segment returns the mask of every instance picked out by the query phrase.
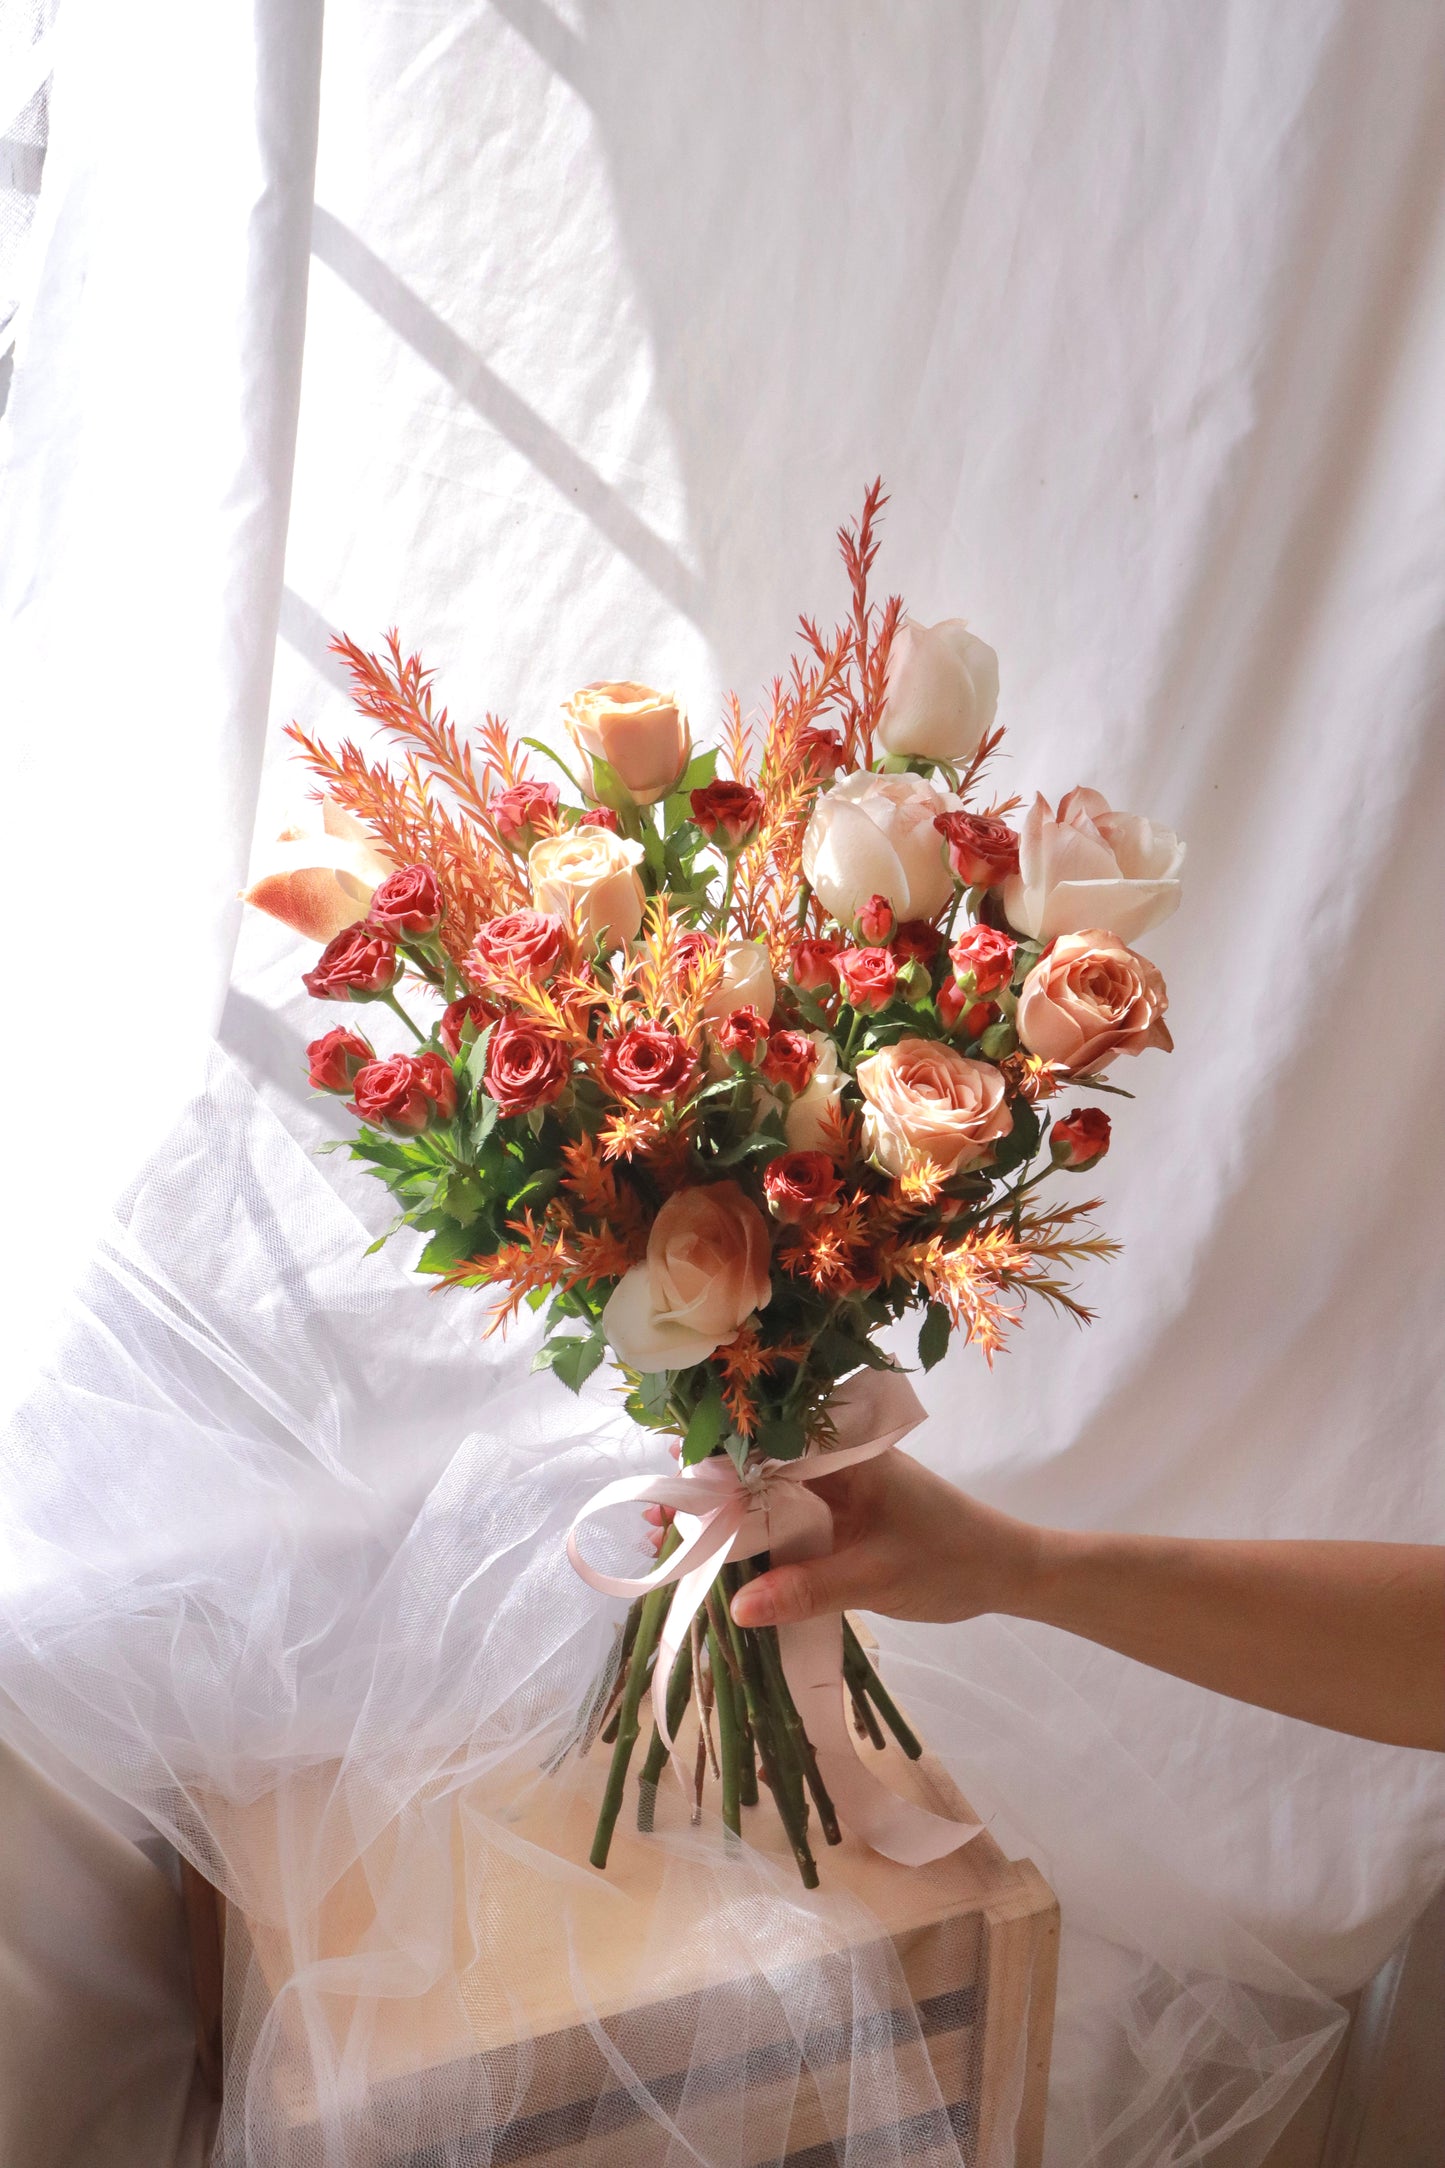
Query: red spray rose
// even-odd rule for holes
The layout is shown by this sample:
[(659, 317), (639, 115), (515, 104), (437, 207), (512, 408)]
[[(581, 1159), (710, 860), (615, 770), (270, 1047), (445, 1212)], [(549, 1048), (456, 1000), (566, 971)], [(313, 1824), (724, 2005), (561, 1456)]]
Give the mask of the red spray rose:
[(468, 979), (485, 986), (498, 970), (509, 971), (543, 984), (552, 974), (562, 956), (567, 930), (561, 916), (523, 908), (488, 922), (480, 929), (463, 964)]
[(660, 1099), (682, 1092), (691, 1081), (695, 1066), (691, 1052), (681, 1036), (659, 1025), (634, 1026), (605, 1044), (601, 1059), (602, 1072), (611, 1090), (623, 1096)]
[(367, 925), (371, 931), (393, 940), (423, 940), (436, 932), (444, 917), (445, 903), (440, 884), (434, 872), (424, 865), (412, 865), (391, 874), (374, 890), (368, 912)]
[(1000, 1016), (997, 1004), (987, 1000), (979, 1000), (955, 980), (949, 979), (937, 995), (937, 1009), (946, 1029), (953, 1033), (957, 1028), (966, 1039), (975, 1039)]
[(576, 822), (577, 827), (600, 827), (614, 833), (620, 833), (619, 817), (611, 807), (597, 806), (581, 813)]
[(524, 781), (505, 789), (491, 804), (493, 821), (502, 840), (517, 850), (526, 850), (557, 816), (560, 799), (559, 787), (549, 782)]
[(710, 840), (717, 840), (725, 850), (737, 850), (755, 834), (764, 812), (764, 800), (755, 788), (735, 781), (717, 780), (690, 793), (692, 819)]
[(836, 1166), (829, 1154), (820, 1150), (786, 1152), (770, 1161), (765, 1172), (763, 1185), (770, 1208), (776, 1217), (788, 1224), (796, 1224), (832, 1207), (840, 1188)]
[(967, 886), (995, 887), (1019, 871), (1019, 835), (998, 818), (953, 811), (937, 816), (934, 824), (946, 840), (950, 863), (957, 878)]
[(426, 1087), (420, 1061), (411, 1055), (403, 1054), (370, 1063), (355, 1078), (351, 1108), (365, 1124), (405, 1136), (423, 1131), (433, 1118), (433, 1102)]
[(988, 995), (1008, 985), (1013, 973), (1017, 943), (1007, 935), (987, 925), (976, 925), (968, 930), (951, 948), (950, 956), (955, 978), (962, 987), (978, 996)]
[(882, 895), (874, 894), (867, 899), (858, 911), (855, 923), (858, 939), (869, 946), (879, 946), (889, 941), (895, 929), (896, 915), (889, 900)]
[(877, 1013), (889, 1005), (897, 989), (898, 967), (891, 950), (879, 947), (869, 947), (846, 951), (838, 957), (837, 964), (845, 999), (861, 1013)]
[(836, 992), (840, 986), (837, 960), (841, 952), (841, 943), (830, 939), (807, 939), (794, 943), (791, 951), (790, 974), (797, 986), (808, 991)]
[(1094, 1164), (1108, 1152), (1111, 1138), (1111, 1120), (1103, 1110), (1091, 1107), (1073, 1110), (1065, 1119), (1054, 1122), (1050, 1134), (1051, 1156), (1056, 1167), (1080, 1172)]
[(714, 1044), (723, 1054), (740, 1056), (746, 1063), (755, 1064), (769, 1036), (769, 1024), (754, 1006), (745, 1005), (731, 1011), (711, 1026)]
[(427, 1050), (414, 1057), (418, 1067), (422, 1088), (432, 1105), (436, 1119), (449, 1122), (455, 1114), (457, 1103), (456, 1081), (449, 1063), (435, 1051)]
[(890, 944), (900, 964), (916, 960), (931, 969), (943, 944), (943, 935), (941, 930), (925, 920), (914, 919), (902, 922), (897, 927)]
[(795, 1030), (778, 1030), (771, 1033), (762, 1064), (763, 1075), (771, 1083), (786, 1086), (795, 1093), (803, 1091), (810, 1081), (818, 1060), (818, 1047), (809, 1033)]
[(676, 932), (673, 939), (672, 954), (678, 970), (687, 975), (696, 970), (700, 963), (717, 952), (720, 945), (714, 935), (699, 929), (686, 928)]
[(486, 1089), (505, 1115), (525, 1113), (557, 1100), (567, 1082), (571, 1065), (570, 1051), (560, 1039), (509, 1013), (497, 1023), (489, 1043), (485, 1072)]
[(479, 1035), (497, 1013), (481, 996), (469, 994), (452, 1001), (444, 1010), (436, 1026), (437, 1036), (449, 1055), (456, 1059), (461, 1050), (463, 1029), (470, 1022), (474, 1028), (474, 1035)]
[(824, 781), (831, 780), (843, 763), (844, 748), (841, 736), (836, 732), (817, 727), (810, 727), (800, 733), (796, 743), (799, 758), (807, 764), (814, 776)]
[(309, 1082), (315, 1090), (340, 1094), (349, 1092), (359, 1071), (375, 1059), (374, 1051), (364, 1039), (343, 1027), (336, 1027), (308, 1045)]
[(370, 932), (362, 921), (343, 930), (323, 950), (313, 970), (303, 974), (303, 985), (316, 999), (370, 1001), (388, 994), (403, 968), (393, 942)]

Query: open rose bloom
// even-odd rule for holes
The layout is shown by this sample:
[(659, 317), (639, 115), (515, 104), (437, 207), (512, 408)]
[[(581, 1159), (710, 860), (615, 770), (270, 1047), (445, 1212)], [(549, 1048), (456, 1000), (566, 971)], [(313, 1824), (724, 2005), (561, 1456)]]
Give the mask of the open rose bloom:
[[(376, 657), (342, 644), (371, 713), (384, 712), (427, 785), (401, 826), (391, 782), (357, 755), (306, 749), (326, 799), (314, 836), (290, 835), (251, 895), (312, 942), (304, 981), (323, 1003), (366, 1004), (364, 1036), (330, 1014), (308, 1053), (314, 1087), (348, 1100), (358, 1156), (395, 1194), (403, 1223), (425, 1238), (418, 1268), (451, 1288), (485, 1290), (494, 1324), (540, 1309), (539, 1390), (575, 1389), (610, 1361), (634, 1421), (672, 1440), (686, 1468), (715, 1460), (744, 1477), (828, 1449), (838, 1389), (879, 1360), (878, 1336), (912, 1315), (924, 1365), (941, 1360), (952, 1332), (994, 1358), (1028, 1295), (1085, 1317), (1069, 1271), (1104, 1253), (1079, 1184), (1108, 1149), (1109, 1120), (1078, 1096), (1117, 1057), (1170, 1048), (1165, 982), (1136, 944), (1178, 904), (1183, 847), (1171, 832), (1083, 787), (1019, 813), (983, 782), (998, 736), (998, 658), (960, 619), (924, 626), (866, 597), (878, 491), (843, 547), (863, 607), (778, 677), (755, 724), (725, 718), (718, 748), (697, 751), (679, 701), (634, 679), (597, 680), (566, 702), (568, 791), (537, 771), (519, 730), (487, 721), (466, 763), (407, 725), (418, 666), (394, 644)], [(728, 1733), (768, 1768), (791, 1718), (776, 1687)], [(804, 1880), (816, 1880), (807, 1808), (779, 1781), (770, 1791)], [(639, 1691), (656, 1643), (637, 1626), (626, 1681)], [(621, 1791), (613, 1784), (592, 1857), (603, 1864)], [(868, 1660), (858, 1651), (849, 1680), (867, 1697)]]

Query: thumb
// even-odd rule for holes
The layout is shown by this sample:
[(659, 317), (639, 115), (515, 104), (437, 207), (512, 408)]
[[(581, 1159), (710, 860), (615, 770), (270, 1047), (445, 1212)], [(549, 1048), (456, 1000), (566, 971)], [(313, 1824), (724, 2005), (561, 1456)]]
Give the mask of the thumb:
[(819, 1615), (840, 1612), (859, 1599), (856, 1577), (836, 1554), (808, 1562), (777, 1567), (742, 1585), (732, 1599), (731, 1614), (736, 1625), (749, 1628), (801, 1622)]

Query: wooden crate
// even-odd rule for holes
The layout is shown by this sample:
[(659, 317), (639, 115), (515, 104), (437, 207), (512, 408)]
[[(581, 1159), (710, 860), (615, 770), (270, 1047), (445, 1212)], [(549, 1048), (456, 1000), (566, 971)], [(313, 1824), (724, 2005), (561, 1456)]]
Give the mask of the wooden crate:
[[(414, 2101), (416, 2074), (426, 2072), (426, 2129), (407, 2119), (395, 2161), (424, 2168), (428, 2146), (457, 2135), (475, 2138), (478, 2160), (553, 2168), (643, 2168), (665, 2150), (659, 2128), (640, 2111), (579, 2008), (571, 1970), (582, 1953), (590, 2014), (663, 2105), (676, 2102), (686, 2077), (692, 2110), (711, 2089), (722, 2113), (771, 2135), (756, 2157), (776, 2161), (779, 2130), (787, 2129), (787, 2168), (830, 2168), (864, 2062), (875, 2057), (899, 2108), (889, 2121), (904, 2160), (933, 2168), (959, 2143), (970, 2168), (1036, 2168), (1040, 2162), (1057, 1956), (1058, 1909), (1050, 1889), (1029, 1861), (1009, 1861), (985, 1830), (955, 1856), (919, 1870), (895, 1866), (851, 1838), (819, 1852), (824, 1891), (846, 1895), (857, 1949), (886, 1935), (898, 1957), (897, 2010), (881, 2009), (861, 2034), (827, 2021), (808, 2039), (801, 2074), (793, 2036), (724, 2041), (701, 2067), (692, 2045), (668, 2068), (677, 2042), (690, 2043), (751, 1967), (719, 1929), (719, 1896), (731, 1867), (714, 1822), (703, 1859), (680, 1863), (665, 1844), (636, 1831), (633, 1782), (605, 1876), (585, 1866), (606, 1760), (605, 1750), (567, 1778), (537, 1781), (508, 1813), (509, 1844), (490, 1849), (480, 1918), (456, 1923), (457, 1975), (436, 1992), (388, 1999), (369, 2014), (368, 2113), (370, 2130), (386, 2129), (389, 2098)], [(338, 1882), (323, 1910), (318, 1955), (344, 1959), (363, 1950), (376, 1925), (371, 1887), (385, 1885), (385, 1845)], [(909, 1764), (891, 1744), (875, 1761), (894, 1788), (937, 1810), (967, 1816), (965, 1803), (937, 1764)], [(294, 1954), (277, 1932), (248, 1920), (246, 1937), (273, 1990), (292, 1972)], [(744, 1817), (745, 1839), (793, 1870), (767, 1793)], [(836, 1969), (814, 2001), (847, 2013), (853, 1950), (816, 1961)], [(555, 1887), (526, 1869), (531, 1846), (569, 1864), (565, 1929)], [(686, 1827), (686, 1802), (670, 1775), (658, 1793), (658, 1830)], [(296, 2126), (314, 2119), (299, 2053), (283, 2110)], [(347, 2031), (343, 1998), (332, 1999), (338, 2041)], [(260, 1808), (247, 1810), (252, 1859)]]

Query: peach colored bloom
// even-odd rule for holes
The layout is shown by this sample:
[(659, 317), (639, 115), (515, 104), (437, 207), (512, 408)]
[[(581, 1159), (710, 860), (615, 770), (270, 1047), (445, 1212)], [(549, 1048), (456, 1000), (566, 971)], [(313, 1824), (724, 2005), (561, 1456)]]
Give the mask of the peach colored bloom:
[(565, 705), (569, 732), (583, 761), (583, 782), (592, 793), (592, 759), (604, 760), (637, 804), (652, 804), (677, 787), (692, 755), (688, 721), (673, 697), (631, 681), (593, 683), (577, 691)]
[(1111, 933), (1096, 928), (1061, 937), (1027, 977), (1020, 992), (1016, 1020), (1020, 1041), (1032, 1054), (1076, 1073), (1102, 1069), (1120, 1053), (1137, 1054), (1148, 1046), (1171, 1051), (1173, 1042), (1163, 1016), (1169, 1002), (1159, 970)]
[(263, 854), (257, 877), (241, 899), (322, 945), (365, 916), (375, 889), (396, 870), (395, 862), (377, 846), (362, 823), (326, 797), (321, 805), (322, 823), (318, 833), (298, 824), (287, 828)]
[(642, 845), (594, 825), (554, 834), (532, 845), (527, 863), (535, 908), (575, 925), (580, 944), (589, 953), (601, 940), (610, 953), (636, 937), (642, 923), (645, 895), (636, 868), (644, 854)]
[(1012, 1120), (1000, 1071), (990, 1064), (969, 1059), (945, 1043), (909, 1036), (858, 1063), (856, 1079), (865, 1101), (863, 1124), (865, 1144), (874, 1163), (895, 1177), (930, 1166), (945, 1180), (985, 1159), (992, 1144), (1011, 1132)]
[(1087, 929), (1104, 928), (1129, 943), (1169, 916), (1179, 905), (1185, 847), (1177, 836), (1140, 816), (1113, 810), (1098, 791), (1078, 787), (1064, 796), (1054, 814), (1041, 796), (1036, 798), (1019, 835), (1019, 871), (1003, 884), (1004, 911), (1012, 927), (1032, 939), (1045, 941)]
[(602, 1329), (620, 1360), (634, 1371), (652, 1372), (682, 1368), (706, 1359), (734, 1337), (747, 1318), (770, 1301), (770, 1237), (766, 1220), (734, 1181), (676, 1190), (661, 1206), (650, 1232), (646, 1259), (623, 1275), (604, 1309)]

